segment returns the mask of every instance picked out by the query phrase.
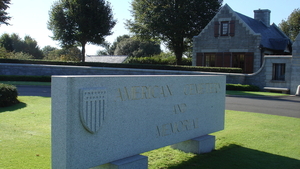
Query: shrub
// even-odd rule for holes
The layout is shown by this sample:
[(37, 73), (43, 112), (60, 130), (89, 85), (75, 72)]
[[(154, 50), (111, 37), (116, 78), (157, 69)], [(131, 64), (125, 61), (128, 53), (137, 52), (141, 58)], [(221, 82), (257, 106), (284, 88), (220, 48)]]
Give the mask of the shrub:
[(35, 58), (31, 55), (27, 53), (22, 52), (18, 52), (14, 53), (12, 52), (8, 54), (6, 58), (9, 59), (20, 59), (24, 60), (28, 59), (32, 59)]
[(17, 103), (19, 103), (18, 99), (17, 101), (18, 94), (17, 89), (16, 87), (12, 85), (4, 84), (0, 83), (0, 107), (7, 107), (13, 105)]
[[(152, 57), (131, 57), (127, 59), (125, 63), (138, 64), (149, 64), (166, 65), (176, 65), (176, 58), (174, 57), (166, 57), (162, 55), (156, 55)], [(181, 65), (192, 65), (192, 61), (191, 58), (182, 58), (182, 62)]]
[(174, 58), (175, 60), (175, 55), (173, 53), (169, 52), (165, 53), (167, 52), (160, 52), (162, 53), (153, 56), (151, 57), (156, 57), (164, 59), (167, 58)]
[(234, 84), (226, 84), (226, 90), (230, 90), (241, 91), (260, 91), (260, 88), (258, 86), (250, 85)]
[(0, 58), (2, 58), (6, 59), (11, 57), (12, 53), (5, 51), (7, 50), (3, 47), (0, 47)]

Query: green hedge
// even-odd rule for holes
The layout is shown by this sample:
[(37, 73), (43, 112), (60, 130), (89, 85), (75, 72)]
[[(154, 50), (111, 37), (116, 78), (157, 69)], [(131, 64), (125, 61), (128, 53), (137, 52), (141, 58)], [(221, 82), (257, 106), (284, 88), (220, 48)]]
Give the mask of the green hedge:
[(190, 66), (169, 65), (156, 64), (138, 63), (126, 63), (128, 64), (122, 63), (117, 64), (115, 63), (105, 63), (87, 62), (81, 63), (83, 62), (69, 62), (55, 61), (35, 60), (25, 60), (5, 59), (0, 59), (0, 63), (14, 63), (35, 64), (56, 65), (62, 65), (83, 66), (104, 67), (126, 68), (128, 68), (147, 69), (168, 70), (175, 70), (194, 71), (215, 72), (236, 73), (242, 73), (242, 69), (240, 68), (236, 68), (216, 67), (210, 67)]
[(7, 107), (13, 105), (17, 103), (19, 103), (18, 99), (17, 101), (18, 94), (17, 89), (16, 87), (12, 85), (4, 84), (0, 83), (0, 107)]
[(25, 81), (40, 82), (51, 82), (51, 76), (25, 76), (9, 75), (0, 75), (0, 81)]
[(250, 85), (233, 84), (226, 84), (226, 90), (242, 91), (260, 91), (260, 88), (258, 86)]

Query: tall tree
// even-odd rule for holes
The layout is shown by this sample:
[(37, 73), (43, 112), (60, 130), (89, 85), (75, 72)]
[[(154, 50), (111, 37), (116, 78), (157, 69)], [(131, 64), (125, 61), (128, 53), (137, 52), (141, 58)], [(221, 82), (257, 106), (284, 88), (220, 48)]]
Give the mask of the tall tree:
[(6, 10), (10, 7), (7, 5), (10, 5), (10, 0), (0, 0), (0, 23), (3, 24), (9, 25), (8, 20), (12, 19), (10, 18), (12, 17), (8, 16), (8, 13), (4, 11)]
[(297, 36), (300, 32), (300, 9), (298, 8), (299, 9), (295, 9), (290, 15), (287, 20), (282, 20), (282, 21), (279, 25), (280, 29), (293, 41), (295, 40)]
[(183, 53), (188, 49), (189, 45), (192, 40), (193, 36), (199, 34), (220, 9), (222, 1), (218, 0), (133, 0), (131, 6), (132, 4), (132, 13), (134, 20), (127, 20), (127, 26), (130, 30), (130, 31), (143, 38), (150, 39), (156, 38), (166, 43), (168, 48), (175, 53), (178, 65), (181, 62)]
[(24, 48), (25, 50), (25, 44), (23, 40), (18, 34), (14, 33), (10, 35), (10, 37), (12, 40), (13, 51), (11, 52), (22, 52), (23, 50)]
[(50, 18), (48, 22), (48, 29), (53, 32), (53, 39), (60, 41), (62, 47), (66, 47), (81, 46), (82, 50), (82, 54), (81, 59), (83, 63), (85, 60), (85, 47), (87, 43), (96, 44), (100, 44), (105, 41), (105, 37), (112, 34), (111, 29), (115, 26), (116, 22), (113, 18), (112, 10), (109, 3), (104, 0), (60, 0), (54, 4), (50, 11)]
[(8, 52), (21, 52), (26, 53), (33, 56), (36, 59), (40, 59), (44, 57), (42, 50), (39, 47), (36, 40), (27, 35), (23, 38), (25, 39), (21, 39), (18, 34), (13, 33), (13, 34), (10, 35), (6, 33), (0, 37), (0, 45), (5, 48)]
[(13, 41), (9, 34), (5, 33), (0, 37), (0, 43), (1, 47), (3, 47), (9, 52), (10, 52), (14, 51), (13, 42)]
[(44, 56), (42, 51), (38, 45), (36, 40), (27, 35), (27, 36), (24, 37), (24, 47), (23, 52), (27, 53), (33, 56), (34, 56), (35, 59), (42, 59)]

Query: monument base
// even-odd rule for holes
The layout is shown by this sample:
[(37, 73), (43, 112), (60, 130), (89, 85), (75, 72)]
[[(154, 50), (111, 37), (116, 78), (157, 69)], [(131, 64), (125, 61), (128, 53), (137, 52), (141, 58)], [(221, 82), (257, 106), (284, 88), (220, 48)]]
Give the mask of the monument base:
[(119, 160), (117, 160), (113, 162), (106, 164), (91, 168), (89, 169), (147, 169), (148, 167), (148, 157), (140, 155), (137, 155), (130, 157)]
[(300, 96), (300, 85), (298, 85), (296, 92), (295, 96), (296, 94), (296, 96)]
[(215, 149), (215, 136), (209, 135), (205, 135), (193, 139), (178, 143), (171, 146), (172, 148), (177, 149), (178, 149), (187, 153), (192, 153), (199, 154), (208, 153)]

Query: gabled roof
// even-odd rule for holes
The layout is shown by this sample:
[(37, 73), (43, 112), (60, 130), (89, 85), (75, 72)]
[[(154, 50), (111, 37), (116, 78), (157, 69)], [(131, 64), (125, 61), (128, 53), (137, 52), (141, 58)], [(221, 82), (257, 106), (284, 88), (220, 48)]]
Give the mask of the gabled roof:
[(291, 45), (291, 41), (277, 26), (273, 23), (272, 25), (268, 26), (267, 26), (262, 22), (260, 21), (249, 17), (237, 12), (235, 12), (239, 18), (243, 20), (255, 33), (257, 33), (261, 34), (261, 45), (265, 48), (271, 49), (274, 50), (285, 50), (288, 45)]

